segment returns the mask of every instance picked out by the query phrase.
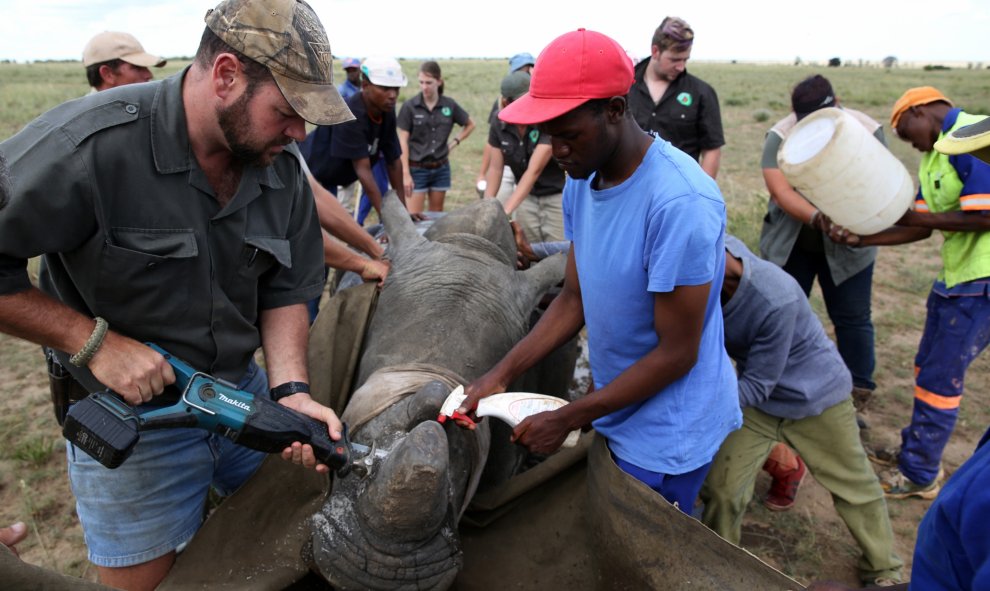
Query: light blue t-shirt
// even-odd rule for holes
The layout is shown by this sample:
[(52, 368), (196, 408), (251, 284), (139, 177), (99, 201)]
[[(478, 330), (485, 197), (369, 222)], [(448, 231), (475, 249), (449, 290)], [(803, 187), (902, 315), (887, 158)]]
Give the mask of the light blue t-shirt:
[(672, 291), (675, 287), (711, 283), (697, 363), (685, 376), (643, 401), (595, 420), (593, 426), (608, 439), (613, 454), (646, 470), (668, 474), (681, 474), (698, 468), (711, 461), (727, 434), (739, 427), (742, 422), (734, 370), (725, 350), (719, 295), (724, 273), (725, 206), (717, 185), (693, 160), (664, 140), (654, 141), (637, 170), (623, 184), (601, 191), (592, 189), (593, 176), (587, 180), (567, 179), (563, 196), (565, 235), (573, 242), (589, 342), (589, 357), (596, 388), (602, 388), (659, 344), (654, 325), (654, 293)]

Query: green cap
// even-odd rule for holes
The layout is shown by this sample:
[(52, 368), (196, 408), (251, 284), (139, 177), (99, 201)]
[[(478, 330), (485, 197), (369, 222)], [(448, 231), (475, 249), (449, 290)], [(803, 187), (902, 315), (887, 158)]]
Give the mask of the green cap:
[(285, 98), (295, 111), (308, 122), (320, 125), (330, 125), (352, 120), (353, 116), (333, 84), (331, 48), (324, 28), (314, 11), (307, 3), (300, 0), (225, 0), (206, 13), (205, 21), (208, 28), (230, 47), (268, 68)]
[(502, 96), (510, 101), (514, 101), (529, 91), (531, 78), (530, 74), (521, 70), (517, 70), (504, 77), (501, 83), (500, 89)]

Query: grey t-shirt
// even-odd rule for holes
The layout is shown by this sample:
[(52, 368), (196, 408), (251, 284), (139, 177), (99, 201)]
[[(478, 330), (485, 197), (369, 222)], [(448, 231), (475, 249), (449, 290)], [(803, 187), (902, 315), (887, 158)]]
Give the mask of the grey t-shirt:
[(742, 261), (743, 273), (735, 294), (723, 307), (726, 350), (737, 366), (740, 404), (744, 407), (754, 407), (770, 415), (788, 419), (799, 419), (817, 415), (849, 397), (852, 387), (851, 377), (834, 344), (828, 337), (799, 285), (791, 276), (774, 264), (756, 257), (735, 237), (727, 235), (725, 243), (728, 252)]

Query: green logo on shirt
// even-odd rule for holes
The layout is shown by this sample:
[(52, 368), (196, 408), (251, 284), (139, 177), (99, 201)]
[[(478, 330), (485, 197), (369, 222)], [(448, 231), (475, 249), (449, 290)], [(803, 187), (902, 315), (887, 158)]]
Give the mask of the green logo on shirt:
[(442, 115), (447, 116), (447, 117), (451, 116), (452, 111), (449, 107), (445, 106), (441, 110)]
[(691, 106), (692, 102), (693, 102), (693, 98), (691, 94), (687, 92), (682, 92), (677, 96), (676, 100), (681, 104), (685, 106)]
[(538, 130), (534, 129), (529, 132), (529, 137), (532, 143), (537, 143), (539, 139), (540, 135)]

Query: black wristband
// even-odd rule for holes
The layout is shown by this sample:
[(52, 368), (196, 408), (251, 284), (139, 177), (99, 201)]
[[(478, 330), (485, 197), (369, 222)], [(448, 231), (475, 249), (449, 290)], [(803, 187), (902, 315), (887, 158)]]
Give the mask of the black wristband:
[(291, 381), (279, 385), (271, 389), (270, 392), (272, 400), (277, 401), (288, 396), (301, 392), (308, 393), (310, 392), (310, 385), (304, 382), (295, 381)]

